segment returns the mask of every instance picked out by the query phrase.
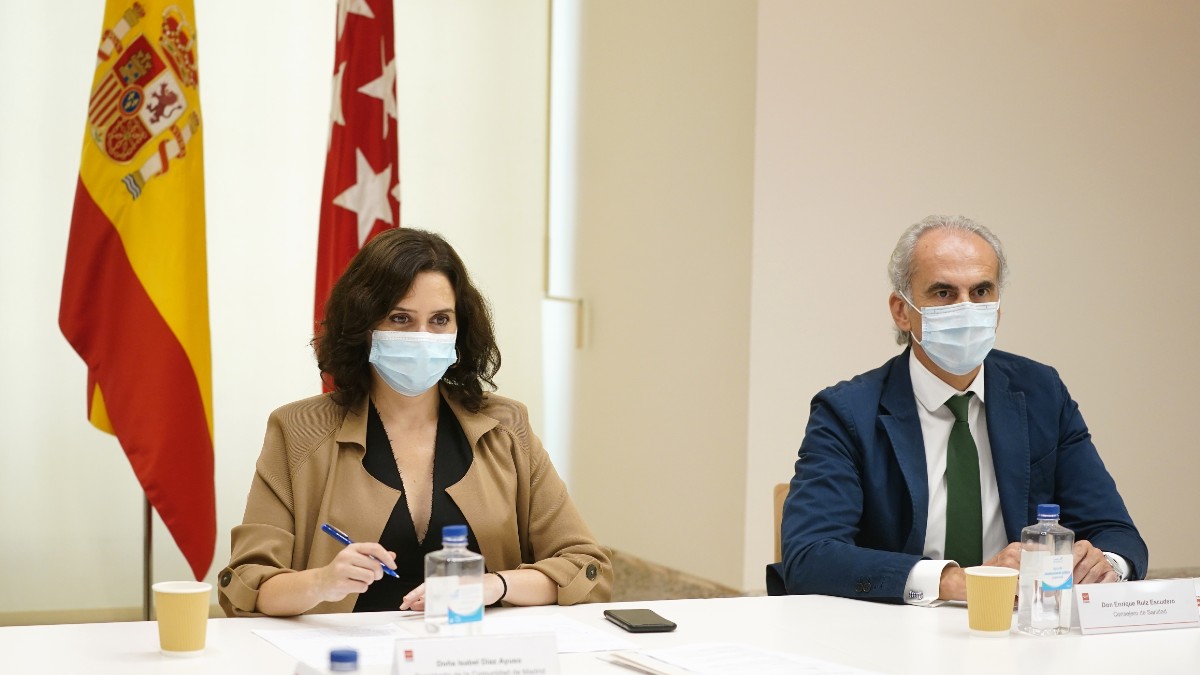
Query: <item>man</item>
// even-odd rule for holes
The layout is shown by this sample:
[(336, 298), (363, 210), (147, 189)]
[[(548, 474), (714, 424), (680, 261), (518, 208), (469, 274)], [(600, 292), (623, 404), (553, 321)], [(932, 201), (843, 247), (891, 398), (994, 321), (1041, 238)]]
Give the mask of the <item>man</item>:
[(1096, 450), (1076, 405), (1054, 369), (1014, 354), (992, 350), (1007, 265), (1000, 241), (987, 229), (964, 217), (932, 216), (909, 228), (899, 240), (888, 267), (893, 290), (888, 303), (899, 343), (909, 348), (877, 369), (826, 389), (815, 397), (782, 516), (782, 563), (768, 567), (768, 589), (773, 593), (820, 594), (916, 604), (965, 599), (965, 566), (984, 564), (1019, 568), (1021, 529), (1035, 522), (1038, 503), (1060, 504), (1063, 525), (1076, 532), (1074, 581), (1087, 584), (1145, 577), (1148, 551)]

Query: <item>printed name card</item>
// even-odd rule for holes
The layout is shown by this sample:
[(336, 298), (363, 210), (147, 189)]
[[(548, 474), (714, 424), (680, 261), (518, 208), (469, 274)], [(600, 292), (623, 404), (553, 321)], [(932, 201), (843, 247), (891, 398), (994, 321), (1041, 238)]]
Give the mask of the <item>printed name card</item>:
[(555, 634), (548, 633), (515, 635), (486, 635), (455, 637), (401, 638), (396, 641), (392, 673), (396, 675), (559, 675), (560, 671)]
[(1075, 586), (1075, 598), (1081, 632), (1089, 634), (1200, 627), (1200, 600), (1197, 596), (1197, 587), (1191, 578), (1099, 584), (1080, 584)]

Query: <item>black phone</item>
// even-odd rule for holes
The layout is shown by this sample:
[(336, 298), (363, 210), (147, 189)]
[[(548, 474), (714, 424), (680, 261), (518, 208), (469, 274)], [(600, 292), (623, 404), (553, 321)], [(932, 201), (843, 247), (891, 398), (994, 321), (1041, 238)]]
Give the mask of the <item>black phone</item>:
[(665, 619), (653, 611), (646, 609), (625, 609), (623, 610), (607, 610), (603, 612), (605, 618), (629, 632), (637, 633), (656, 632), (669, 632), (675, 630), (676, 624)]

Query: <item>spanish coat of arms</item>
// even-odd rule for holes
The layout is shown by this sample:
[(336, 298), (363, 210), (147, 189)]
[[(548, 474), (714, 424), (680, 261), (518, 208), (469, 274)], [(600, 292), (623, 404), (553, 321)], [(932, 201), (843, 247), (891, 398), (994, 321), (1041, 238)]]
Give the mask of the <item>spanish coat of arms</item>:
[(97, 56), (97, 67), (101, 70), (90, 98), (88, 114), (89, 135), (108, 159), (121, 164), (130, 163), (146, 144), (155, 144), (158, 151), (122, 179), (133, 200), (140, 196), (147, 182), (168, 170), (171, 161), (185, 156), (187, 144), (200, 126), (198, 110), (190, 110), (185, 90), (194, 92), (198, 84), (194, 29), (176, 5), (163, 11), (161, 36), (155, 45), (138, 29), (146, 15), (141, 3), (133, 2), (115, 26), (104, 30)]

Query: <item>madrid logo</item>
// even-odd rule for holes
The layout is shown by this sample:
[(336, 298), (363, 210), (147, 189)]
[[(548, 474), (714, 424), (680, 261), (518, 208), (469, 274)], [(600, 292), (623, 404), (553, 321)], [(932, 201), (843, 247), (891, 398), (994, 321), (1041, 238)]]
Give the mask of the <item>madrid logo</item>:
[(104, 30), (97, 55), (99, 74), (90, 99), (88, 116), (90, 136), (108, 159), (119, 164), (130, 164), (146, 145), (156, 149), (136, 170), (127, 174), (122, 181), (133, 199), (137, 199), (151, 179), (168, 171), (171, 161), (182, 159), (186, 154), (187, 143), (198, 130), (200, 123), (198, 110), (189, 110), (188, 93), (194, 94), (199, 81), (196, 64), (195, 33), (187, 17), (175, 5), (166, 9), (161, 18), (161, 33), (156, 45), (140, 30), (146, 10), (135, 1), (126, 10), (116, 25)]

